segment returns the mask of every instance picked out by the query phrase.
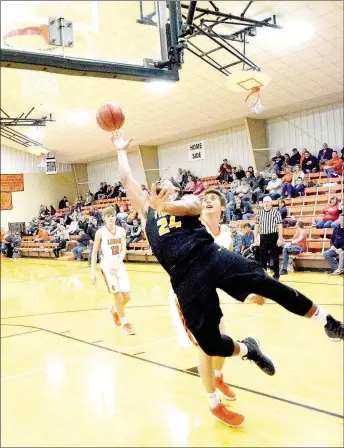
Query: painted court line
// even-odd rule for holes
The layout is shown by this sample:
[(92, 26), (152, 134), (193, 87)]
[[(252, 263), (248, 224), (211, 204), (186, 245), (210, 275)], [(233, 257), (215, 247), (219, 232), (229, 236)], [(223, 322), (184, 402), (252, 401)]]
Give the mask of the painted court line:
[(125, 350), (130, 351), (131, 350), (140, 348), (149, 346), (160, 343), (168, 341), (174, 340), (177, 338), (175, 337), (171, 337), (167, 338), (161, 339), (158, 340), (143, 344), (135, 346), (130, 347), (126, 347), (120, 350), (126, 351)]
[[(48, 367), (44, 367), (46, 368), (42, 368), (29, 371), (18, 374), (13, 375), (6, 377), (1, 377), (1, 381), (5, 381), (14, 379), (27, 376), (32, 375), (36, 373), (47, 371)], [(88, 361), (88, 360), (92, 358), (88, 357), (86, 358), (84, 358), (65, 363), (64, 365), (67, 366), (84, 362)]]

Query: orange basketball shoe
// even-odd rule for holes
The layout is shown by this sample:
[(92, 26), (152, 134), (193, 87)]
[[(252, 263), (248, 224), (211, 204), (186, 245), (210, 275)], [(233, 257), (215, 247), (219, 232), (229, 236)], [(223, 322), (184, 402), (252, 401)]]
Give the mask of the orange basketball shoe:
[(221, 396), (228, 400), (232, 400), (230, 401), (236, 400), (236, 395), (234, 391), (224, 382), (223, 378), (223, 374), (222, 373), (220, 377), (215, 377), (215, 380), (216, 388)]
[(109, 308), (109, 312), (110, 312), (113, 318), (113, 320), (116, 326), (121, 326), (121, 323), (120, 318), (117, 312), (114, 307), (110, 307), (112, 308)]
[(222, 402), (220, 401), (216, 406), (215, 408), (210, 408), (210, 412), (211, 412), (213, 416), (223, 423), (231, 427), (239, 427), (243, 425), (245, 421), (245, 419), (244, 415), (237, 413), (233, 412), (226, 408)]
[(136, 333), (134, 327), (128, 322), (123, 325), (123, 330), (124, 334), (131, 335), (137, 334)]

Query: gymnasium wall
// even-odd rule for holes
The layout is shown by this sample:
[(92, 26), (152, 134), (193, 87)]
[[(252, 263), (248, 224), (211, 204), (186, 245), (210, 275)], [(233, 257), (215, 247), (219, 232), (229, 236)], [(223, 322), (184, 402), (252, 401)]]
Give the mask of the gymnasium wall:
[[(87, 167), (88, 171), (88, 181), (90, 185), (91, 192), (95, 193), (98, 189), (100, 182), (106, 182), (111, 185), (118, 182), (120, 178), (118, 170), (117, 156), (112, 158), (104, 159), (88, 163)], [(143, 166), (140, 152), (138, 151), (128, 152), (128, 159), (135, 179), (141, 184), (146, 184), (146, 180)]]
[(295, 147), (300, 151), (304, 148), (317, 155), (323, 143), (328, 143), (332, 149), (340, 150), (344, 147), (343, 138), (343, 103), (336, 103), (329, 105), (306, 110), (272, 118), (267, 120), (267, 124), (268, 140), (271, 154), (275, 155), (276, 150), (280, 149), (291, 154), (291, 150)]
[[(179, 167), (189, 170), (196, 175), (202, 177), (216, 175), (223, 159), (227, 158), (231, 164), (238, 165), (245, 167), (249, 166), (251, 163), (250, 153), (248, 147), (248, 141), (247, 134), (244, 125), (224, 130), (202, 135), (198, 135), (194, 137), (162, 145), (158, 147), (160, 173), (162, 177), (176, 176)], [(188, 161), (188, 144), (198, 141), (204, 141), (205, 160)]]
[(1, 227), (7, 228), (9, 222), (29, 222), (33, 217), (38, 215), (39, 205), (44, 205), (57, 207), (61, 198), (65, 195), (74, 202), (77, 193), (74, 176), (71, 165), (58, 163), (58, 174), (54, 175), (46, 175), (37, 166), (37, 158), (31, 154), (1, 144), (1, 174), (24, 174), (24, 191), (11, 193), (13, 208), (10, 210), (5, 210), (1, 211)]

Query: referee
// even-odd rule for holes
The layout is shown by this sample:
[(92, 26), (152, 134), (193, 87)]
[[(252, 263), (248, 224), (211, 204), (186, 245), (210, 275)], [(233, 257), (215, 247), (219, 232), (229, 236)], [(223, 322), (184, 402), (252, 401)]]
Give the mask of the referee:
[(260, 209), (256, 218), (255, 227), (255, 242), (257, 246), (260, 246), (260, 252), (261, 266), (266, 270), (271, 257), (273, 260), (273, 278), (277, 280), (279, 279), (279, 258), (280, 248), (282, 245), (282, 234), (283, 232), (281, 215), (277, 209), (273, 209), (272, 204), (272, 200), (270, 196), (266, 196), (263, 200), (263, 207)]

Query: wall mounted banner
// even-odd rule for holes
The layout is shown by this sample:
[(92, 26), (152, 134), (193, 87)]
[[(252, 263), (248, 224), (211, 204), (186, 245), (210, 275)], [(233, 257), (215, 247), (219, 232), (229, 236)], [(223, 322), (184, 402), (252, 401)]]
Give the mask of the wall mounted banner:
[(204, 141), (200, 141), (198, 142), (194, 142), (189, 144), (188, 147), (188, 160), (191, 161), (204, 160), (205, 158), (205, 152)]
[(1, 210), (10, 210), (13, 208), (12, 203), (12, 194), (9, 192), (2, 192), (0, 193), (1, 201)]
[(24, 191), (24, 187), (23, 174), (1, 174), (0, 176), (0, 180), (1, 184), (0, 189), (1, 192), (11, 192)]

